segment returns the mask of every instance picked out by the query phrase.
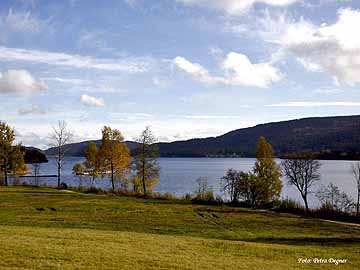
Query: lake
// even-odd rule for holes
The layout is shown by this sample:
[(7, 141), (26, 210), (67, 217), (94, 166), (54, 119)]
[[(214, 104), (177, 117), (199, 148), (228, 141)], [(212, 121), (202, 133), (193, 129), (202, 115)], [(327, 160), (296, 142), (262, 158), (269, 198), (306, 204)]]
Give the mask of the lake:
[[(228, 168), (232, 168), (246, 171), (251, 170), (255, 162), (255, 158), (159, 158), (158, 161), (161, 168), (160, 179), (154, 191), (163, 193), (168, 192), (172, 193), (177, 196), (181, 196), (187, 193), (193, 192), (197, 189), (196, 179), (200, 177), (207, 177), (209, 182), (213, 188), (216, 195), (224, 196), (220, 190), (220, 179), (226, 172)], [(312, 190), (317, 191), (322, 185), (326, 185), (332, 182), (354, 199), (356, 196), (356, 184), (351, 172), (351, 165), (356, 161), (321, 161), (322, 165), (321, 170), (321, 181)], [(79, 177), (72, 175), (72, 168), (75, 163), (83, 162), (85, 158), (79, 157), (66, 157), (64, 162), (62, 174), (62, 181), (71, 186), (77, 186), (79, 183)], [(299, 196), (298, 192), (294, 187), (287, 185), (286, 179), (282, 179), (284, 184), (282, 195), (283, 198), (289, 197), (302, 203), (301, 197)], [(53, 158), (49, 158), (49, 163), (41, 164), (40, 174), (56, 174), (56, 160)], [(104, 179), (100, 178), (96, 180), (96, 186), (106, 189), (110, 188), (110, 182), (108, 178)], [(40, 183), (55, 186), (57, 183), (57, 178), (40, 178)], [(311, 207), (318, 206), (318, 201), (314, 194), (310, 194), (309, 203)], [(85, 186), (88, 181), (84, 180)], [(281, 161), (277, 160), (278, 164)]]

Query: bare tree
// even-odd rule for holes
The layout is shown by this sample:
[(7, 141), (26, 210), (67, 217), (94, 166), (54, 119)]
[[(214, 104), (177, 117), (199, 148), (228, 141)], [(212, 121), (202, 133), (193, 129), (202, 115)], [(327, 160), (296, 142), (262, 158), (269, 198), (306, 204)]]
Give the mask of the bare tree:
[(196, 180), (198, 187), (196, 193), (196, 199), (202, 201), (209, 201), (213, 200), (214, 196), (213, 195), (213, 190), (212, 186), (209, 185), (209, 182), (207, 177), (200, 177)]
[(56, 156), (57, 160), (57, 173), (58, 187), (60, 186), (61, 182), (61, 178), (62, 162), (65, 156), (67, 150), (66, 147), (67, 144), (70, 143), (73, 137), (73, 133), (69, 130), (66, 122), (64, 121), (58, 121), (57, 125), (53, 127), (53, 131), (50, 135), (51, 140), (52, 138), (53, 144), (52, 144), (57, 150)]
[(359, 207), (360, 199), (360, 162), (358, 162), (352, 165), (352, 172), (357, 184), (357, 196), (356, 211), (356, 215), (359, 216), (359, 211), (360, 211)]
[(309, 209), (307, 198), (311, 188), (314, 185), (320, 180), (320, 176), (319, 171), (321, 164), (318, 160), (316, 160), (313, 154), (309, 153), (305, 153), (299, 154), (288, 155), (286, 159), (282, 162), (282, 166), (284, 174), (288, 179), (288, 183), (296, 187), (300, 193), (305, 205), (306, 212), (307, 214)]
[(340, 191), (340, 189), (332, 183), (331, 183), (327, 186), (322, 186), (320, 190), (317, 192), (316, 197), (318, 198), (322, 205), (322, 207), (331, 207), (332, 210), (348, 213), (352, 213), (354, 208), (354, 204), (351, 198), (344, 192)]

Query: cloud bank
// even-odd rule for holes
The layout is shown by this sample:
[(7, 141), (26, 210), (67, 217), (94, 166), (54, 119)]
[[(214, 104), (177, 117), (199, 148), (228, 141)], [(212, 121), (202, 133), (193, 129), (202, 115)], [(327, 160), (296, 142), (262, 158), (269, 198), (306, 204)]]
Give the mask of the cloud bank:
[(276, 60), (283, 59), (287, 56), (292, 56), (309, 71), (314, 72), (325, 72), (331, 75), (337, 84), (343, 84), (353, 86), (360, 83), (360, 38), (357, 27), (360, 23), (360, 11), (348, 8), (338, 10), (338, 17), (335, 23), (331, 24), (324, 23), (318, 26), (301, 18), (298, 22), (291, 21), (282, 15), (276, 21), (269, 18), (262, 20), (262, 26), (265, 30), (260, 33), (266, 41), (277, 44), (281, 48)]

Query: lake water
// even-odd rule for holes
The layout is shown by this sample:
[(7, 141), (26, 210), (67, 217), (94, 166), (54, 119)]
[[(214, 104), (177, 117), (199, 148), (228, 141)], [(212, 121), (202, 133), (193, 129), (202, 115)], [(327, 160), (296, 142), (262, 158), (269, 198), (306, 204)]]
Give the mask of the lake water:
[[(185, 194), (194, 192), (197, 188), (196, 179), (200, 177), (207, 177), (216, 194), (224, 196), (220, 191), (220, 179), (226, 172), (228, 168), (232, 168), (246, 171), (251, 170), (256, 160), (252, 158), (159, 158), (158, 161), (161, 168), (160, 179), (154, 191), (163, 193), (168, 192), (175, 194), (177, 196), (181, 196)], [(314, 191), (318, 190), (322, 185), (326, 185), (332, 182), (354, 199), (356, 195), (356, 184), (351, 172), (351, 165), (356, 161), (321, 161), (322, 165), (321, 170), (321, 181), (314, 187)], [(72, 175), (72, 168), (74, 164), (83, 162), (85, 158), (77, 157), (66, 157), (62, 174), (62, 181), (71, 186), (79, 186), (79, 177)], [(284, 185), (282, 193), (283, 198), (289, 197), (302, 203), (301, 197), (299, 196), (298, 192), (294, 187), (287, 185), (286, 179), (283, 179)], [(56, 160), (53, 158), (49, 158), (49, 163), (41, 164), (40, 174), (52, 175), (56, 174)], [(109, 179), (100, 179), (95, 182), (96, 186), (106, 189), (110, 188), (110, 183)], [(40, 183), (55, 186), (57, 182), (57, 178), (40, 178)], [(311, 207), (318, 206), (318, 201), (314, 194), (310, 194), (309, 203)], [(85, 185), (89, 181), (83, 180)]]

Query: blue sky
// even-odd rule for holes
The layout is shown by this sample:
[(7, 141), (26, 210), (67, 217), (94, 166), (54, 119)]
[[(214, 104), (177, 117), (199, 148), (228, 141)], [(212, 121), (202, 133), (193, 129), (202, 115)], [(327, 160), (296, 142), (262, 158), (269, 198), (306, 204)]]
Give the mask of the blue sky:
[(234, 129), (251, 126), (261, 123), (313, 116), (345, 115), (360, 114), (360, 37), (357, 30), (360, 25), (360, 1), (320, 0), (311, 1), (299, 0), (111, 0), (102, 2), (91, 0), (12, 0), (1, 0), (0, 8), (0, 117), (16, 129), (19, 141), (26, 145), (32, 145), (45, 148), (49, 144), (48, 135), (58, 120), (65, 120), (75, 134), (75, 141), (100, 138), (101, 126), (106, 125), (120, 129), (128, 140), (135, 137), (149, 124), (159, 140), (166, 141), (219, 135)]

